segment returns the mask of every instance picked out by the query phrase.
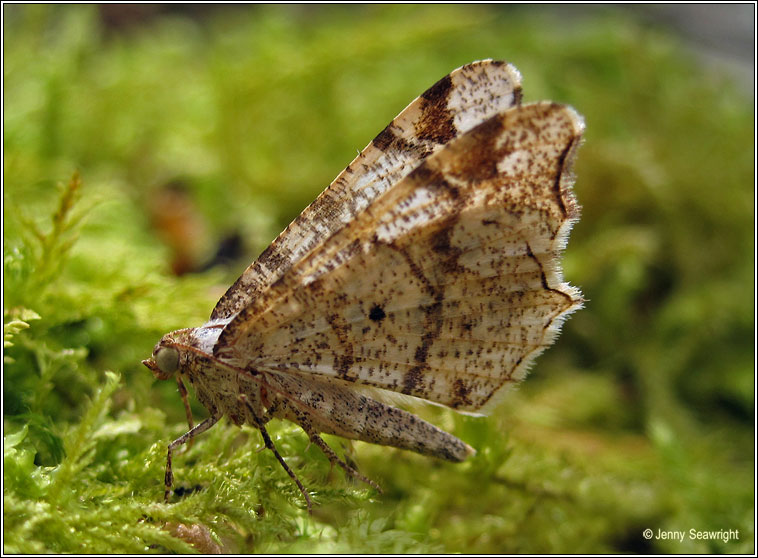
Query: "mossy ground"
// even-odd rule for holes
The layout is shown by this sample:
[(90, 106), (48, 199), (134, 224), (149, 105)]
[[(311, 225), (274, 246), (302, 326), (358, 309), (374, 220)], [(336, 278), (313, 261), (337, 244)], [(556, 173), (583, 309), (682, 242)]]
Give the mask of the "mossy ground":
[[(485, 6), (233, 7), (192, 18), (180, 13), (159, 15), (138, 26), (107, 31), (96, 6), (4, 6), (4, 552), (131, 553), (222, 549), (240, 552), (737, 552), (754, 553), (754, 357), (753, 104), (719, 75), (700, 66), (669, 36), (602, 11), (560, 18), (532, 10)], [(317, 502), (311, 518), (304, 512), (301, 495), (253, 430), (221, 423), (175, 460), (177, 484), (185, 494), (162, 504), (165, 445), (187, 427), (174, 382), (157, 383), (140, 363), (165, 331), (203, 323), (218, 297), (260, 250), (415, 96), (456, 66), (481, 58), (507, 59), (521, 69), (526, 101), (550, 99), (571, 104), (587, 118), (587, 135), (578, 159), (576, 192), (584, 210), (565, 255), (566, 278), (583, 289), (587, 307), (569, 319), (557, 344), (539, 359), (527, 381), (488, 418), (463, 417), (437, 408), (423, 414), (480, 450), (476, 457), (459, 466), (387, 448), (328, 439), (385, 489), (381, 495), (331, 469), (327, 461), (292, 424), (272, 425), (275, 442)], [(160, 193), (178, 182), (194, 207), (189, 257), (205, 262), (224, 234), (238, 232), (245, 252), (232, 264), (178, 277), (169, 272), (174, 254), (151, 223), (161, 222)], [(739, 540), (645, 540), (644, 530), (739, 530)]]

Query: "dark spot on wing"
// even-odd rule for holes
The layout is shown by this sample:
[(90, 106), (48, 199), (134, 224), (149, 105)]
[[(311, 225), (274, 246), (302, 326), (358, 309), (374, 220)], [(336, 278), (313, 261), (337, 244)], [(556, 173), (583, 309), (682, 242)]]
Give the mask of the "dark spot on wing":
[(422, 98), (430, 103), (438, 104), (442, 102), (446, 102), (452, 87), (452, 79), (450, 75), (446, 75), (420, 95)]
[(429, 345), (428, 343), (422, 343), (422, 345), (418, 347), (415, 352), (414, 358), (417, 362), (421, 363), (425, 363), (428, 355)]
[(386, 153), (404, 153), (420, 160), (427, 156), (430, 152), (424, 145), (411, 141), (396, 132), (402, 130), (395, 128), (394, 122), (390, 124), (372, 140), (372, 145), (377, 149)]
[(523, 92), (521, 86), (517, 86), (513, 91), (513, 102), (514, 106), (520, 106), (522, 102), (523, 94)]
[[(455, 252), (456, 258), (460, 250), (452, 246), (451, 243), (452, 226), (444, 226), (430, 236), (430, 246), (432, 251), (441, 255), (449, 255)], [(447, 225), (455, 225), (451, 223)]]
[(456, 379), (453, 384), (454, 398), (452, 406), (454, 409), (465, 405), (471, 405), (472, 403), (470, 398), (471, 388), (464, 383), (461, 379)]
[(390, 124), (372, 140), (372, 144), (378, 149), (383, 151), (387, 149), (397, 137), (392, 130), (392, 124)]
[(431, 190), (435, 190), (446, 193), (451, 199), (456, 200), (460, 198), (461, 194), (460, 189), (449, 182), (445, 177), (443, 173), (438, 170), (432, 169), (426, 164), (422, 164), (409, 174), (409, 178), (415, 181), (418, 185), (423, 186)]
[(445, 144), (457, 135), (452, 114), (447, 107), (448, 100), (452, 85), (452, 78), (448, 75), (443, 78), (421, 95), (422, 102), (421, 107), (422, 115), (415, 124), (417, 137), (423, 141), (431, 141), (438, 144)]
[(402, 393), (409, 394), (413, 393), (416, 389), (422, 382), (422, 376), (421, 372), (425, 367), (425, 365), (420, 365), (414, 367), (408, 371), (405, 375), (403, 381), (403, 388)]
[(354, 362), (354, 359), (352, 355), (335, 355), (334, 361), (333, 365), (335, 370), (338, 374), (340, 378), (347, 380), (354, 381), (355, 378), (349, 376), (349, 371)]
[(460, 155), (461, 165), (456, 171), (463, 178), (477, 182), (494, 178), (499, 174), (497, 166), (499, 162), (508, 151), (513, 148), (507, 145), (496, 148), (495, 143), (500, 137), (503, 126), (501, 115), (495, 115), (473, 129), (468, 135), (468, 141), (477, 149), (469, 149)]
[(374, 305), (371, 309), (369, 314), (369, 318), (373, 321), (377, 322), (383, 320), (386, 316), (386, 314), (382, 308), (378, 305)]

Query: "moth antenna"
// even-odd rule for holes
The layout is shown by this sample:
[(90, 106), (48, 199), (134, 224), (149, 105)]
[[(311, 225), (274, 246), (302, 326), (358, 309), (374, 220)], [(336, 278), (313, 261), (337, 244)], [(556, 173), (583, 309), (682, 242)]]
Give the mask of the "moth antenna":
[(193, 438), (209, 429), (218, 421), (220, 417), (211, 416), (202, 422), (168, 445), (167, 454), (167, 460), (165, 474), (165, 482), (164, 501), (168, 502), (173, 483), (172, 460), (172, 455), (174, 450)]
[[(188, 398), (188, 393), (186, 388), (179, 374), (177, 374), (176, 378), (178, 386), (178, 390), (182, 399), (189, 428), (191, 431), (194, 427), (194, 422), (191, 409)], [(191, 437), (187, 445), (187, 452), (193, 445), (194, 441)]]
[(304, 486), (293, 471), (289, 467), (279, 453), (265, 428), (263, 419), (259, 418), (254, 411), (245, 394), (240, 394), (239, 398), (247, 407), (250, 411), (256, 423), (256, 426), (260, 432), (264, 441), (265, 447), (271, 450), (283, 468), (296, 484), (306, 501), (308, 514), (312, 516), (312, 502)]

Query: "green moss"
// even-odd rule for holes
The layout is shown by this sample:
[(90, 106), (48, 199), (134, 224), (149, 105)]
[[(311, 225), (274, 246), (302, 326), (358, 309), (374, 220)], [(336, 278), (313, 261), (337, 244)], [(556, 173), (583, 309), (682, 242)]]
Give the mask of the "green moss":
[[(119, 553), (207, 551), (217, 545), (229, 552), (473, 552), (753, 552), (754, 361), (753, 104), (718, 74), (696, 64), (672, 38), (632, 21), (597, 12), (570, 23), (536, 10), (481, 6), (233, 7), (194, 18), (174, 12), (117, 32), (105, 30), (96, 6), (4, 6), (4, 529), (5, 553)], [(175, 458), (175, 476), (184, 495), (162, 503), (166, 444), (186, 430), (183, 409), (172, 382), (156, 383), (140, 362), (164, 332), (203, 323), (218, 297), (260, 250), (417, 94), (458, 65), (488, 57), (510, 60), (523, 72), (526, 101), (548, 99), (573, 104), (587, 119), (587, 136), (578, 161), (576, 190), (584, 211), (566, 252), (566, 277), (581, 286), (589, 303), (566, 324), (562, 337), (537, 363), (529, 379), (488, 418), (462, 417), (433, 407), (422, 414), (477, 447), (478, 456), (458, 466), (383, 447), (328, 440), (385, 489), (381, 495), (330, 468), (328, 462), (292, 424), (271, 425), (274, 442), (312, 494), (315, 514), (307, 516), (300, 493), (252, 429), (220, 424)], [(206, 261), (223, 235), (236, 230), (246, 242), (245, 253), (230, 267), (176, 277), (169, 272), (170, 251), (150, 220), (163, 186), (181, 182), (196, 208), (198, 261)], [(739, 541), (646, 541), (643, 529), (739, 530)], [(197, 418), (206, 412), (193, 402)]]

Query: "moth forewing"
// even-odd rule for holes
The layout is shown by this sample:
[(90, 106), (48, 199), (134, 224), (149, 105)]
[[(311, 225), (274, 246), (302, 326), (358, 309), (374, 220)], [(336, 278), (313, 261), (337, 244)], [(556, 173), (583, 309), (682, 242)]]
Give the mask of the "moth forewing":
[(460, 67), (441, 79), (408, 105), (385, 129), (380, 132), (315, 201), (302, 212), (243, 273), (218, 302), (211, 316), (212, 320), (229, 318), (250, 304), (263, 291), (277, 280), (296, 262), (320, 248), (321, 244), (416, 167), (422, 159), (444, 148), (449, 140), (468, 131), (488, 118), (521, 103), (521, 75), (515, 67), (502, 61), (482, 60)]
[(550, 103), (541, 103), (507, 110), (451, 142), (443, 150), (425, 159), (418, 167), (305, 258), (292, 265), (279, 281), (231, 320), (220, 335), (215, 353), (249, 359), (248, 365), (259, 369), (292, 370), (364, 384), (418, 397), (467, 411), (477, 411), (503, 387), (521, 377), (528, 361), (551, 341), (561, 317), (582, 303), (577, 291), (561, 281), (556, 262), (566, 223), (574, 219), (577, 209), (569, 188), (561, 188), (567, 155), (579, 140), (582, 129), (572, 110)]
[(301, 490), (310, 508), (310, 497), (275, 448), (264, 426), (273, 417), (297, 422), (332, 462), (357, 478), (378, 487), (345, 462), (319, 437), (322, 432), (460, 462), (475, 451), (462, 441), (412, 414), (381, 401), (371, 393), (397, 393), (470, 413), (488, 412), (507, 386), (523, 378), (531, 361), (553, 341), (564, 318), (582, 304), (580, 292), (563, 281), (559, 259), (579, 210), (572, 192), (571, 165), (585, 125), (571, 108), (547, 102), (521, 106), (520, 74), (512, 66), (486, 59), (455, 70), (413, 101), (263, 253), (222, 297), (206, 326), (165, 335), (146, 364), (159, 379), (186, 377), (211, 417), (168, 446), (166, 495), (171, 486), (171, 451), (227, 414), (235, 424), (252, 423)]

